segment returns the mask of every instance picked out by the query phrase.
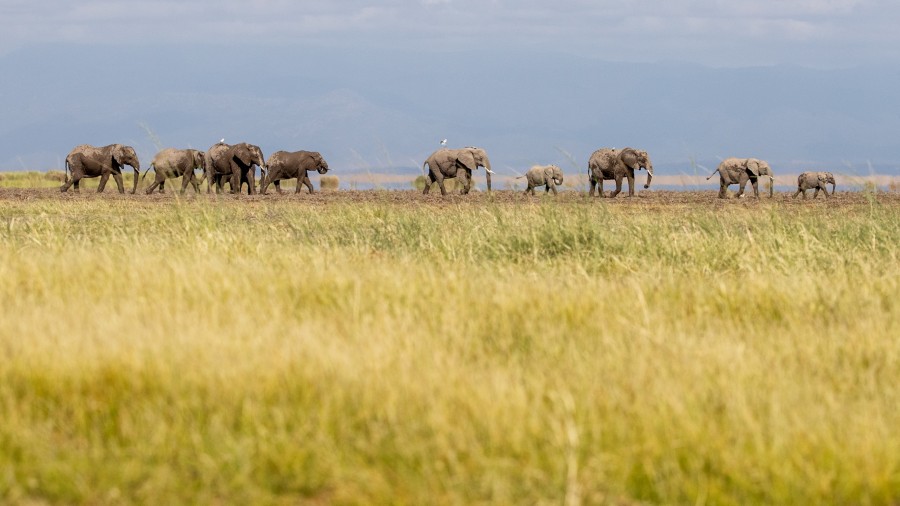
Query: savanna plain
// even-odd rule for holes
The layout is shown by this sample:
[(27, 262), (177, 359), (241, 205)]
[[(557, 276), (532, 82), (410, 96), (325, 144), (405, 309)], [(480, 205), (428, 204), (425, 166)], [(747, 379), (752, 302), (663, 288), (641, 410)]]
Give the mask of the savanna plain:
[(13, 504), (899, 504), (900, 491), (900, 193), (864, 191), (840, 192), (832, 199), (715, 199), (716, 190), (697, 192), (642, 191), (635, 198), (591, 199), (575, 191), (529, 197), (509, 191), (443, 197), (407, 191), (349, 191), (263, 196), (121, 195), (108, 191), (60, 194), (55, 188), (0, 188), (0, 503)]

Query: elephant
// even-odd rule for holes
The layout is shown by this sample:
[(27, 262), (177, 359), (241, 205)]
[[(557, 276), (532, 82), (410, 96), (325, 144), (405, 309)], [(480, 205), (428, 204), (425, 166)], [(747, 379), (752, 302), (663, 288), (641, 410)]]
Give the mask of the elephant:
[(832, 189), (831, 194), (834, 194), (836, 187), (835, 179), (833, 173), (829, 172), (803, 172), (798, 177), (798, 190), (793, 194), (793, 198), (796, 198), (798, 194), (802, 193), (805, 200), (806, 196), (806, 190), (815, 188), (813, 198), (816, 198), (820, 190), (823, 192), (826, 198), (830, 195), (827, 189), (827, 184), (832, 184)]
[(261, 168), (263, 178), (265, 177), (266, 165), (262, 152), (258, 146), (246, 143), (240, 143), (229, 147), (216, 156), (215, 153), (210, 174), (216, 184), (216, 192), (221, 193), (223, 185), (223, 178), (230, 177), (232, 193), (240, 194), (242, 185), (245, 181), (248, 185), (248, 194), (256, 194), (255, 172), (254, 164)]
[(526, 194), (531, 193), (533, 196), (535, 193), (534, 188), (538, 186), (545, 186), (545, 192), (553, 191), (554, 195), (558, 194), (555, 186), (562, 185), (563, 181), (563, 175), (561, 169), (555, 165), (549, 165), (543, 166), (535, 165), (528, 170), (524, 176), (517, 177), (517, 179), (525, 177), (528, 185), (525, 191)]
[(599, 196), (603, 198), (603, 180), (616, 180), (616, 189), (610, 194), (610, 198), (615, 197), (621, 192), (623, 178), (627, 178), (629, 187), (629, 196), (634, 196), (635, 177), (634, 172), (643, 168), (647, 170), (647, 177), (644, 189), (649, 188), (653, 175), (653, 167), (647, 152), (627, 147), (619, 151), (614, 148), (602, 148), (594, 152), (589, 159), (590, 196), (594, 195), (595, 189), (599, 183)]
[(301, 151), (294, 152), (278, 151), (271, 155), (266, 163), (267, 168), (260, 185), (260, 194), (265, 194), (270, 183), (274, 183), (276, 189), (279, 194), (283, 193), (280, 186), (280, 181), (286, 179), (297, 178), (297, 184), (295, 193), (300, 193), (302, 186), (306, 186), (310, 194), (314, 193), (313, 186), (308, 176), (308, 171), (315, 170), (320, 174), (325, 174), (329, 169), (328, 165), (319, 152)]
[(428, 175), (423, 194), (428, 194), (433, 183), (437, 182), (443, 195), (447, 194), (444, 184), (444, 179), (460, 177), (462, 184), (461, 194), (468, 194), (470, 190), (472, 181), (472, 172), (479, 167), (484, 167), (486, 171), (487, 190), (491, 192), (491, 177), (494, 173), (491, 169), (490, 161), (484, 149), (475, 147), (468, 147), (461, 149), (452, 149), (442, 148), (432, 153), (423, 164), (423, 172), (428, 165)]
[[(76, 192), (80, 192), (79, 183), (82, 178), (101, 177), (97, 192), (103, 192), (110, 175), (115, 179), (120, 194), (125, 192), (121, 171), (126, 164), (134, 169), (134, 184), (131, 194), (135, 193), (139, 179), (140, 167), (139, 161), (135, 151), (132, 147), (119, 144), (113, 144), (102, 147), (96, 147), (85, 144), (76, 146), (66, 157), (65, 164), (67, 174), (66, 180), (59, 190), (66, 192), (73, 184)], [(67, 175), (71, 171), (71, 180)]]
[(727, 158), (720, 163), (717, 168), (707, 179), (708, 180), (714, 176), (717, 171), (720, 175), (720, 189), (718, 197), (725, 199), (728, 185), (739, 184), (739, 191), (736, 196), (740, 197), (743, 195), (746, 183), (750, 181), (753, 187), (755, 197), (759, 199), (758, 186), (758, 176), (767, 176), (770, 180), (770, 199), (773, 195), (774, 191), (774, 177), (771, 168), (767, 162), (754, 158)]
[(184, 193), (189, 183), (193, 186), (196, 193), (200, 193), (199, 184), (194, 174), (195, 167), (206, 171), (206, 156), (204, 152), (193, 149), (184, 149), (166, 148), (157, 153), (147, 170), (142, 176), (141, 181), (145, 178), (151, 166), (155, 171), (155, 181), (145, 192), (150, 195), (158, 186), (160, 193), (164, 193), (165, 183), (167, 178), (183, 177), (181, 193)]

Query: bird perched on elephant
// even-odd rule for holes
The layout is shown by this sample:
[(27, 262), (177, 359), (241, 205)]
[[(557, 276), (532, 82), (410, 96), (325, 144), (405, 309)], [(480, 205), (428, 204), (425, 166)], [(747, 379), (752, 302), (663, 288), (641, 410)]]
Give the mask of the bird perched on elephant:
[(594, 152), (589, 159), (590, 196), (594, 195), (595, 188), (599, 185), (599, 196), (604, 198), (603, 189), (603, 180), (615, 180), (616, 188), (609, 196), (614, 198), (621, 192), (623, 178), (627, 178), (629, 189), (629, 196), (634, 196), (635, 176), (635, 171), (642, 169), (647, 169), (647, 177), (644, 189), (649, 188), (653, 175), (653, 167), (647, 152), (628, 147), (620, 150), (613, 148), (601, 148)]
[(752, 185), (755, 197), (759, 199), (758, 186), (758, 177), (763, 176), (770, 178), (770, 199), (773, 195), (774, 189), (774, 177), (771, 169), (768, 163), (762, 160), (754, 158), (727, 158), (720, 163), (717, 168), (707, 179), (708, 180), (718, 172), (720, 176), (720, 190), (718, 196), (720, 198), (726, 198), (728, 185), (739, 184), (739, 190), (736, 197), (742, 197), (746, 184), (749, 181)]
[(467, 147), (460, 149), (439, 149), (431, 154), (423, 164), (423, 173), (428, 166), (428, 177), (422, 194), (428, 194), (433, 183), (437, 182), (443, 195), (447, 194), (444, 184), (444, 180), (450, 178), (458, 178), (462, 186), (460, 193), (465, 194), (470, 192), (472, 181), (472, 172), (483, 166), (486, 171), (487, 190), (491, 192), (491, 177), (494, 173), (491, 169), (490, 161), (484, 149), (475, 147)]
[(827, 184), (832, 184), (832, 189), (831, 194), (834, 194), (836, 187), (835, 179), (833, 173), (829, 172), (803, 172), (798, 177), (798, 190), (793, 194), (793, 198), (796, 198), (798, 194), (802, 193), (804, 200), (806, 197), (806, 191), (810, 189), (816, 189), (812, 198), (816, 198), (820, 190), (823, 192), (826, 198), (830, 195), (827, 189)]
[(545, 186), (545, 192), (549, 192), (552, 190), (554, 194), (557, 194), (557, 186), (563, 184), (563, 175), (561, 169), (555, 165), (535, 165), (530, 168), (524, 176), (520, 176), (515, 179), (526, 178), (527, 186), (525, 193), (535, 194), (534, 187)]
[(265, 178), (266, 169), (265, 160), (261, 150), (258, 146), (246, 143), (240, 143), (229, 147), (216, 157), (212, 165), (212, 176), (216, 181), (217, 193), (221, 193), (223, 184), (222, 178), (230, 178), (233, 193), (240, 195), (243, 181), (248, 184), (248, 194), (256, 194), (255, 170), (253, 166), (259, 166)]
[(283, 193), (280, 184), (281, 180), (296, 178), (297, 182), (295, 193), (300, 193), (301, 187), (306, 186), (310, 194), (314, 193), (313, 186), (308, 175), (309, 171), (314, 170), (321, 174), (327, 173), (329, 169), (328, 165), (319, 152), (301, 150), (295, 152), (277, 151), (270, 156), (266, 163), (266, 175), (262, 179), (260, 190), (260, 194), (265, 194), (269, 185), (274, 183), (276, 190), (279, 194)]
[(85, 144), (75, 147), (67, 156), (65, 161), (66, 173), (66, 180), (59, 190), (66, 192), (73, 184), (76, 192), (80, 192), (79, 184), (81, 179), (99, 177), (101, 178), (97, 191), (102, 193), (111, 174), (118, 185), (119, 193), (125, 193), (124, 185), (121, 171), (126, 164), (134, 169), (134, 184), (131, 194), (135, 193), (139, 179), (140, 167), (139, 160), (133, 147), (120, 144), (113, 144), (101, 147), (96, 147)]
[(166, 148), (157, 153), (147, 170), (142, 174), (141, 181), (145, 178), (151, 167), (155, 172), (155, 180), (145, 192), (150, 195), (158, 187), (160, 193), (164, 193), (166, 179), (170, 178), (183, 177), (181, 193), (184, 193), (189, 182), (193, 187), (196, 193), (200, 193), (199, 184), (194, 174), (195, 169), (205, 170), (206, 164), (206, 156), (204, 152), (193, 149), (184, 149)]

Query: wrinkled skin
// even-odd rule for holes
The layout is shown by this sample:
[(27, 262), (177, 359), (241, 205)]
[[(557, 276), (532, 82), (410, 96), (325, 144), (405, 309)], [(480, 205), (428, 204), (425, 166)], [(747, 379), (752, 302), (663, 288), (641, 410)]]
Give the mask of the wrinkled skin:
[(279, 194), (283, 194), (280, 184), (281, 180), (296, 178), (298, 180), (295, 193), (300, 193), (302, 187), (306, 186), (310, 194), (314, 193), (313, 186), (307, 172), (314, 170), (321, 174), (327, 173), (329, 169), (328, 165), (319, 152), (307, 151), (299, 151), (295, 152), (277, 151), (271, 155), (266, 163), (267, 170), (261, 181), (260, 193), (265, 195), (269, 184), (274, 183), (276, 190)]
[(545, 192), (549, 192), (552, 190), (554, 194), (557, 194), (556, 186), (563, 184), (563, 175), (561, 169), (555, 165), (538, 166), (536, 165), (527, 171), (525, 175), (519, 177), (525, 177), (528, 185), (525, 191), (526, 194), (535, 194), (534, 187), (545, 186)]
[(599, 185), (599, 196), (604, 198), (603, 185), (603, 180), (616, 180), (616, 189), (610, 194), (610, 198), (616, 197), (621, 191), (623, 179), (627, 179), (629, 188), (628, 196), (634, 196), (635, 178), (635, 171), (642, 169), (647, 169), (647, 178), (644, 188), (649, 188), (653, 175), (653, 166), (646, 151), (629, 148), (618, 150), (611, 148), (601, 148), (592, 154), (589, 160), (590, 197), (594, 195), (595, 188)]
[(216, 192), (221, 193), (223, 185), (223, 179), (230, 178), (233, 193), (240, 194), (243, 181), (248, 184), (248, 194), (256, 194), (255, 170), (254, 165), (259, 166), (263, 172), (265, 178), (266, 165), (261, 151), (258, 146), (245, 143), (241, 143), (229, 147), (215, 159), (212, 165), (212, 175), (216, 183)]
[(491, 176), (493, 172), (486, 152), (482, 148), (469, 147), (461, 149), (440, 149), (431, 154), (423, 164), (423, 171), (428, 167), (428, 179), (422, 194), (428, 194), (433, 183), (437, 182), (443, 195), (447, 194), (444, 184), (444, 180), (450, 178), (459, 178), (462, 184), (461, 194), (466, 194), (470, 192), (472, 181), (472, 172), (479, 167), (484, 167), (486, 171), (487, 190), (491, 192)]
[(207, 185), (207, 193), (211, 193), (211, 189), (213, 185), (218, 185), (221, 179), (221, 176), (217, 178), (214, 173), (214, 166), (216, 162), (232, 145), (220, 142), (213, 145), (207, 150), (205, 158), (204, 174), (203, 179), (206, 179)]
[(181, 190), (183, 194), (188, 184), (192, 185), (196, 193), (200, 192), (199, 184), (193, 170), (198, 168), (205, 171), (205, 152), (193, 149), (183, 149), (166, 148), (156, 154), (151, 164), (141, 178), (142, 182), (151, 168), (155, 169), (155, 180), (145, 192), (149, 194), (158, 187), (160, 193), (164, 193), (166, 179), (170, 178), (183, 177)]
[[(67, 174), (65, 183), (61, 186), (60, 190), (65, 193), (73, 184), (76, 192), (80, 192), (79, 183), (81, 179), (86, 178), (101, 177), (97, 192), (103, 192), (108, 179), (112, 175), (117, 184), (119, 193), (125, 193), (124, 185), (121, 171), (125, 165), (131, 166), (135, 173), (132, 194), (136, 191), (140, 173), (140, 167), (138, 157), (132, 147), (119, 144), (114, 144), (102, 147), (96, 147), (89, 145), (80, 145), (76, 147), (67, 155), (65, 163)], [(69, 179), (68, 173), (72, 173)]]
[(821, 190), (828, 199), (829, 193), (827, 189), (827, 184), (832, 184), (832, 189), (831, 194), (834, 194), (836, 187), (835, 179), (833, 173), (829, 172), (803, 172), (798, 177), (798, 190), (793, 195), (793, 199), (802, 193), (803, 198), (806, 199), (806, 191), (810, 189), (816, 189), (812, 198), (816, 198)]
[(736, 197), (743, 196), (746, 184), (749, 181), (752, 185), (755, 197), (759, 199), (758, 184), (758, 180), (760, 176), (768, 177), (773, 184), (770, 187), (770, 197), (773, 197), (774, 187), (774, 177), (771, 169), (767, 162), (753, 158), (729, 158), (722, 161), (717, 168), (707, 179), (708, 180), (718, 172), (720, 176), (720, 185), (719, 198), (726, 198), (727, 194), (727, 186), (734, 184), (739, 184), (739, 190)]

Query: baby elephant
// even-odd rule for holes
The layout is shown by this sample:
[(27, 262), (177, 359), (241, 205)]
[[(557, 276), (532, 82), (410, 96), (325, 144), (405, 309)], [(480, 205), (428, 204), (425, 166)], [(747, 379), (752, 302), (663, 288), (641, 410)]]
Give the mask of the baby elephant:
[(538, 186), (545, 186), (545, 192), (552, 190), (554, 194), (557, 194), (556, 186), (563, 184), (563, 175), (561, 169), (555, 165), (540, 166), (536, 165), (529, 169), (525, 175), (517, 177), (517, 179), (524, 177), (527, 179), (528, 186), (524, 193), (535, 195), (534, 188)]
[(806, 191), (814, 188), (815, 192), (812, 198), (816, 198), (820, 190), (824, 193), (826, 198), (830, 195), (825, 185), (832, 184), (832, 189), (831, 193), (834, 194), (836, 186), (834, 175), (830, 172), (804, 172), (798, 176), (798, 188), (792, 198), (796, 198), (798, 194), (802, 193), (805, 200), (806, 196)]

